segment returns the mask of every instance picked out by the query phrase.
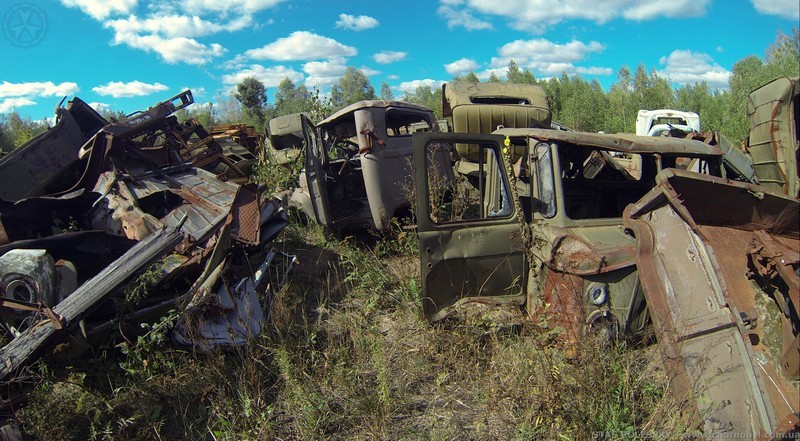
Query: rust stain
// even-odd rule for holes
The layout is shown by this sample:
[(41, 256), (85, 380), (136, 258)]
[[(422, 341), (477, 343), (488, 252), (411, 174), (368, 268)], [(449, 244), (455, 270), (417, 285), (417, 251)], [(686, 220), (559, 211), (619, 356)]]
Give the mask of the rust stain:
[(231, 212), (232, 217), (231, 226), (231, 235), (236, 239), (249, 244), (254, 245), (258, 244), (260, 235), (260, 216), (258, 196), (253, 187), (248, 185), (240, 188), (232, 207)]
[(553, 271), (549, 271), (545, 282), (543, 299), (546, 305), (546, 311), (549, 315), (551, 326), (564, 329), (564, 333), (561, 338), (562, 342), (569, 346), (575, 346), (579, 342), (584, 322), (584, 315), (582, 305), (582, 297), (583, 279), (574, 275)]

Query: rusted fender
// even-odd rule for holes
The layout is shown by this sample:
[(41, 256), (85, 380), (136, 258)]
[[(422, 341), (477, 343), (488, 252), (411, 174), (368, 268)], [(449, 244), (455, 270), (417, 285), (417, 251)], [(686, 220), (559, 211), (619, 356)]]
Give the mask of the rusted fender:
[(552, 270), (573, 275), (584, 276), (604, 273), (635, 265), (636, 261), (636, 242), (628, 236), (623, 234), (621, 228), (612, 226), (598, 227), (573, 228), (569, 229), (547, 225), (536, 229), (543, 235), (545, 244), (540, 244), (538, 249), (535, 244), (532, 252), (536, 255)]

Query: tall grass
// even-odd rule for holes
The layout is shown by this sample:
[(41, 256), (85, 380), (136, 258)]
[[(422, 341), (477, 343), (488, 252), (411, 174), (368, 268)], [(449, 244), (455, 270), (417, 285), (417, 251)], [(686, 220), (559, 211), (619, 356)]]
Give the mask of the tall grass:
[(300, 255), (301, 263), (282, 290), (269, 300), (270, 323), (259, 336), (245, 346), (231, 351), (202, 354), (171, 347), (166, 341), (151, 339), (154, 344), (129, 348), (127, 355), (113, 351), (94, 359), (72, 359), (61, 350), (43, 360), (28, 406), (15, 415), (26, 432), (40, 439), (208, 439), (212, 440), (280, 439), (592, 439), (602, 432), (616, 435), (606, 439), (620, 439), (644, 429), (678, 438), (681, 430), (661, 372), (650, 364), (652, 349), (607, 348), (589, 339), (569, 354), (553, 344), (550, 331), (528, 319), (512, 331), (492, 323), (457, 317), (430, 325), (421, 318), (419, 269), (415, 235), (401, 228), (368, 244), (350, 239), (328, 241), (315, 226), (292, 226), (283, 234), (284, 248)]

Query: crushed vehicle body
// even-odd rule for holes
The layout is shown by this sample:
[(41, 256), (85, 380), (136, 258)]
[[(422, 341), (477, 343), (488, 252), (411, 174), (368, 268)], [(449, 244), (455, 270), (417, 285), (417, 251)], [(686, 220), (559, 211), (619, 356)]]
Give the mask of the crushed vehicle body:
[(227, 180), (238, 183), (247, 183), (263, 149), (264, 137), (257, 132), (254, 127), (243, 124), (225, 124), (212, 126), (208, 133), (222, 148), (222, 154), (226, 160), (215, 162), (212, 171), (221, 176), (225, 176)]
[(411, 186), (411, 159), (412, 155), (411, 134), (415, 131), (438, 131), (437, 121), (432, 111), (426, 107), (399, 101), (368, 100), (355, 103), (342, 109), (315, 125), (305, 114), (292, 114), (270, 121), (270, 138), (277, 152), (281, 152), (289, 158), (298, 157), (297, 148), (302, 133), (304, 166), (300, 174), (298, 187), (291, 193), (289, 204), (303, 213), (311, 220), (333, 231), (368, 227), (379, 231), (388, 228), (392, 218), (410, 207), (408, 192)]
[[(721, 188), (734, 182), (727, 178), (721, 147), (696, 140), (619, 134), (614, 135), (541, 129), (503, 128), (491, 134), (419, 134), (414, 136), (418, 232), (420, 245), (422, 310), (429, 320), (441, 319), (454, 309), (473, 303), (525, 305), (530, 316), (546, 313), (551, 326), (562, 328), (564, 342), (575, 342), (593, 332), (611, 340), (620, 337), (638, 339), (649, 329), (652, 315), (638, 265), (641, 244), (622, 222), (625, 208), (647, 196), (677, 164), (697, 161), (708, 175), (684, 172), (693, 176), (705, 176)], [(458, 162), (460, 145), (465, 145), (476, 154), (477, 180), (458, 174), (442, 175), (436, 158), (443, 149), (451, 158), (451, 168)], [(633, 174), (614, 158), (621, 154), (638, 159), (639, 173)], [(780, 200), (777, 211), (791, 219), (791, 201)], [(769, 426), (758, 426), (759, 430), (774, 429), (784, 413)], [(711, 421), (717, 416), (704, 412), (700, 421)], [(790, 230), (786, 233), (797, 241), (797, 233)], [(746, 187), (757, 195), (759, 186)], [(705, 200), (710, 209), (714, 202)]]
[(753, 439), (788, 431), (799, 421), (800, 397), (795, 381), (800, 377), (800, 280), (797, 273), (800, 266), (800, 208), (798, 201), (762, 187), (676, 170), (667, 170), (658, 176), (656, 187), (625, 211), (625, 224), (632, 229), (638, 243), (637, 268), (664, 362), (675, 394), (703, 424), (703, 432), (711, 436), (738, 433)]
[(180, 312), (181, 341), (202, 349), (237, 344), (257, 333), (265, 318), (261, 306), (253, 303), (285, 279), (281, 261), (295, 262), (290, 256), (270, 251), (270, 243), (286, 224), (286, 216), (279, 203), (262, 195), (254, 184), (240, 185), (229, 181), (229, 174), (217, 171), (219, 164), (237, 165), (226, 159), (219, 144), (193, 119), (179, 124), (172, 113), (192, 100), (188, 91), (151, 108), (105, 126), (80, 145), (66, 143), (23, 146), (32, 159), (42, 154), (37, 148), (60, 149), (73, 152), (84, 170), (72, 181), (54, 181), (53, 194), (44, 194), (32, 183), (21, 183), (29, 197), (0, 202), (0, 288), (3, 292), (0, 316), (3, 326), (15, 338), (0, 351), (4, 363), (0, 377), (6, 377), (27, 364), (48, 347), (68, 335), (87, 345), (110, 345), (121, 336), (135, 335), (139, 323), (157, 321), (174, 308)]
[(0, 199), (6, 201), (15, 201), (28, 197), (54, 193), (63, 189), (63, 181), (74, 182), (83, 170), (78, 157), (79, 149), (101, 129), (110, 123), (86, 103), (76, 98), (69, 102), (66, 108), (59, 105), (56, 109), (56, 122), (54, 127), (39, 135), (24, 145), (11, 151), (0, 159), (0, 174), (3, 178), (0, 182)]
[(747, 113), (750, 124), (750, 132), (747, 142), (749, 151), (752, 156), (756, 174), (763, 185), (795, 197), (800, 197), (800, 169), (797, 165), (800, 161), (800, 77), (783, 77), (770, 82), (755, 90), (748, 96)]
[[(637, 117), (636, 126), (636, 135), (649, 136), (660, 136), (692, 139), (702, 141), (708, 144), (719, 146), (723, 153), (722, 160), (727, 172), (727, 177), (736, 180), (758, 184), (752, 159), (745, 151), (736, 147), (725, 137), (716, 131), (701, 132), (700, 118), (697, 113), (668, 109), (661, 109), (657, 110), (640, 110)], [(676, 168), (708, 174), (707, 170), (702, 169), (697, 161), (676, 164)], [(627, 158), (619, 157), (618, 161), (633, 170), (639, 165)]]

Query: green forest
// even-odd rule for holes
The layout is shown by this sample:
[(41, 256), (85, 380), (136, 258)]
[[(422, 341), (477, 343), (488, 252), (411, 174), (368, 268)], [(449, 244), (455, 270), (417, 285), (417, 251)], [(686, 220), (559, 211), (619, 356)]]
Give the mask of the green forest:
[[(602, 131), (608, 133), (633, 132), (638, 110), (668, 108), (699, 113), (704, 130), (719, 131), (737, 144), (743, 141), (749, 130), (746, 114), (746, 96), (756, 88), (778, 77), (800, 75), (800, 30), (794, 28), (790, 36), (780, 31), (762, 56), (752, 55), (742, 58), (733, 65), (728, 89), (714, 90), (705, 82), (674, 87), (670, 79), (659, 75), (654, 68), (640, 64), (634, 68), (623, 66), (618, 69), (615, 83), (605, 91), (598, 80), (588, 81), (581, 76), (563, 74), (558, 77), (537, 79), (529, 70), (520, 67), (512, 60), (507, 67), (505, 79), (492, 74), (487, 81), (541, 85), (548, 92), (554, 121), (578, 131)], [(179, 119), (196, 118), (205, 126), (221, 123), (248, 123), (262, 130), (270, 118), (297, 112), (308, 112), (316, 121), (347, 105), (365, 99), (399, 99), (427, 106), (442, 116), (442, 89), (423, 86), (397, 97), (385, 81), (376, 90), (363, 73), (354, 67), (349, 67), (336, 85), (332, 85), (329, 98), (324, 96), (318, 90), (295, 84), (287, 78), (280, 83), (274, 92), (274, 102), (268, 102), (266, 87), (255, 78), (247, 78), (237, 85), (236, 91), (228, 96), (218, 95), (215, 102), (195, 105), (179, 112)], [(26, 118), (15, 111), (0, 116), (0, 152), (6, 152), (21, 145), (48, 128), (46, 123)], [(106, 119), (117, 119), (135, 108), (124, 111), (105, 111)], [(452, 80), (479, 81), (475, 72)]]

